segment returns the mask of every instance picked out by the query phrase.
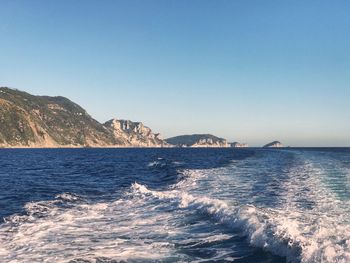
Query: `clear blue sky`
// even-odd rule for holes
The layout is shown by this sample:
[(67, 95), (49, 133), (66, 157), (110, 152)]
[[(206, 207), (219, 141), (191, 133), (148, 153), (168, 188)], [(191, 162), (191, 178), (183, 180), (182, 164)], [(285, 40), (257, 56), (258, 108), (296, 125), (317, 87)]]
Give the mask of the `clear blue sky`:
[(63, 95), (83, 106), (93, 117), (102, 122), (114, 117), (141, 121), (166, 137), (182, 134), (207, 133), (255, 145), (260, 145), (276, 139), (293, 146), (350, 146), (350, 1), (296, 0), (210, 0), (188, 0), (62, 1), (44, 0), (29, 1), (1, 0), (0, 5), (0, 85), (21, 89), (34, 94)]

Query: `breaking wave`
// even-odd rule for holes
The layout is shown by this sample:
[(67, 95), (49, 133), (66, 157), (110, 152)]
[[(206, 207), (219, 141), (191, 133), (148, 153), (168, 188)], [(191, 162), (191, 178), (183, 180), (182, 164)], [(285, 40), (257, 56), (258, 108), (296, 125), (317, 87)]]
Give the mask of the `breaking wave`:
[[(226, 225), (233, 229), (238, 231), (247, 236), (251, 245), (262, 248), (280, 256), (286, 257), (287, 261), (292, 262), (350, 262), (350, 229), (347, 227), (340, 227), (326, 220), (320, 225), (328, 225), (329, 228), (312, 229), (318, 225), (309, 226), (307, 231), (299, 229), (305, 227), (305, 222), (301, 222), (296, 219), (302, 215), (294, 213), (294, 220), (283, 211), (271, 209), (260, 209), (252, 205), (240, 205), (231, 203), (229, 204), (223, 201), (206, 197), (196, 197), (188, 193), (175, 190), (164, 192), (151, 191), (142, 185), (136, 183), (131, 187), (136, 195), (141, 195), (147, 198), (154, 198), (159, 200), (176, 204), (179, 208), (184, 209), (196, 210), (199, 213), (204, 213), (221, 223)], [(314, 231), (313, 236), (306, 236), (303, 232), (308, 232)]]

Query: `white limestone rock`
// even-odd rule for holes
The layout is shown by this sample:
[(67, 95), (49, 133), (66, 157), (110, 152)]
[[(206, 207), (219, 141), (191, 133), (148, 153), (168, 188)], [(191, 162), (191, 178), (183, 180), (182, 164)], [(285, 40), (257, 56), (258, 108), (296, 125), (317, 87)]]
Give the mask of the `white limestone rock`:
[(231, 145), (230, 146), (234, 148), (242, 148), (249, 147), (248, 144), (244, 143), (234, 142), (229, 144)]
[(128, 120), (112, 119), (103, 124), (104, 126), (113, 131), (117, 143), (123, 146), (130, 147), (169, 147), (170, 145), (162, 139), (160, 133), (153, 133), (151, 129), (143, 124), (142, 122), (135, 122)]

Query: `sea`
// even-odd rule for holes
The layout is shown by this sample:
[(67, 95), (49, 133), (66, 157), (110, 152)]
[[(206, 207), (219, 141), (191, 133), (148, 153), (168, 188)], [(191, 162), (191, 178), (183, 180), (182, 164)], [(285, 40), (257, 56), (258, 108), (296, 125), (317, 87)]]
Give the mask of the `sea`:
[(153, 262), (237, 262), (241, 263), (306, 262), (350, 262), (350, 148), (294, 148), (272, 149), (253, 148), (237, 149), (233, 148), (105, 149), (86, 148), (82, 149), (0, 149), (0, 263), (62, 262), (77, 263)]

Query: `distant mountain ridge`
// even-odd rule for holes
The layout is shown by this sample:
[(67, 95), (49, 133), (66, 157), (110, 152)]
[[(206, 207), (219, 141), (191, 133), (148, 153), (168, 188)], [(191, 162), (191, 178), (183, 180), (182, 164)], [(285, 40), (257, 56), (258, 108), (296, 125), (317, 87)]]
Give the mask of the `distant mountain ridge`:
[(151, 129), (139, 122), (125, 121), (114, 119), (103, 124), (94, 119), (81, 107), (75, 103), (64, 97), (35, 96), (25, 92), (4, 87), (0, 87), (0, 147), (166, 147), (171, 146), (162, 139), (159, 134), (154, 134)]
[(165, 140), (168, 143), (174, 145), (178, 147), (227, 147), (229, 146), (226, 140), (227, 139), (220, 138), (210, 134), (194, 134), (190, 135), (182, 135), (174, 137), (169, 138)]

